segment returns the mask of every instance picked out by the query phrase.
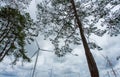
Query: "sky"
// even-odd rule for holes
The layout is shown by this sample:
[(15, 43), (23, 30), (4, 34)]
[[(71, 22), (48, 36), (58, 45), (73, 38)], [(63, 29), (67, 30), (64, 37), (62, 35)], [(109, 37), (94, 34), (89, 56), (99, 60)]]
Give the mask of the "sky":
[[(52, 52), (39, 51), (39, 55), (37, 63), (37, 65), (35, 73), (35, 77), (90, 77), (90, 76), (89, 72), (85, 55), (84, 50), (82, 45), (78, 46), (76, 46), (73, 51), (73, 54), (78, 54), (78, 56), (75, 56), (71, 54), (68, 54), (64, 57), (59, 58)], [(107, 34), (102, 37), (100, 37), (93, 35), (89, 38), (94, 39), (95, 42), (100, 45), (103, 49), (102, 51), (95, 50), (91, 50), (92, 53), (94, 57), (100, 72), (100, 77), (109, 77), (108, 75), (110, 75), (110, 77), (113, 77), (113, 73), (111, 69), (112, 67), (116, 72), (117, 76), (120, 77), (120, 60), (116, 60), (116, 57), (119, 56), (120, 56), (120, 45), (119, 41), (120, 39), (120, 35), (116, 37), (111, 37)], [(33, 68), (35, 61), (36, 57), (35, 55), (32, 59), (32, 62), (28, 63), (23, 63), (20, 61), (18, 61), (16, 65), (11, 65), (11, 57), (6, 57), (4, 61), (0, 63), (0, 77), (32, 77), (32, 74)], [(49, 40), (45, 40), (44, 41), (43, 36), (39, 35), (36, 39), (37, 40), (40, 47), (40, 48), (48, 50), (53, 50), (53, 46), (50, 42)], [(35, 0), (33, 0), (31, 3), (31, 4), (28, 9), (32, 18), (36, 20), (36, 15), (35, 17), (36, 11), (36, 4)], [(35, 41), (32, 45), (30, 45), (26, 46), (29, 52), (28, 54), (30, 57), (35, 53), (33, 52), (37, 51), (37, 46)], [(106, 59), (106, 55), (107, 56), (113, 66), (111, 67), (107, 64), (109, 64)]]

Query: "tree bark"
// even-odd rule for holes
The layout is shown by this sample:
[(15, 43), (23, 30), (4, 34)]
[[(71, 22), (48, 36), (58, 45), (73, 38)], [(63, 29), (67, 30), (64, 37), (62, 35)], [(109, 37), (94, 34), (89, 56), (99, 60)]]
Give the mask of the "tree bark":
[(71, 0), (72, 7), (74, 11), (74, 15), (76, 20), (77, 20), (77, 24), (79, 28), (81, 37), (82, 39), (83, 44), (85, 52), (85, 53), (87, 60), (88, 65), (91, 76), (92, 77), (99, 77), (99, 73), (96, 63), (92, 54), (90, 51), (90, 49), (87, 43), (86, 39), (84, 35), (84, 30), (83, 32), (82, 24), (77, 13), (75, 4), (74, 0)]

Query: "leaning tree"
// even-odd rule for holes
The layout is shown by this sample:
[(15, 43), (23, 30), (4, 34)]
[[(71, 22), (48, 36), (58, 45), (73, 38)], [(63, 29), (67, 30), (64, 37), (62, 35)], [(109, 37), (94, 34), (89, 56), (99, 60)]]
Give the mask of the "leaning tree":
[[(119, 22), (120, 18), (119, 10), (115, 10), (118, 12), (111, 12), (112, 9), (119, 4), (119, 0), (97, 0), (91, 1), (93, 0), (88, 1), (88, 0), (85, 1), (81, 0), (82, 1), (76, 0), (78, 1), (70, 0), (45, 0), (40, 3), (37, 6), (38, 11), (37, 16), (38, 22), (37, 20), (37, 25), (41, 25), (39, 27), (40, 32), (43, 34), (44, 34), (45, 38), (49, 38), (52, 43), (54, 46), (55, 54), (60, 57), (65, 55), (65, 54), (69, 52), (70, 54), (72, 51), (72, 46), (75, 45), (80, 45), (82, 41), (83, 43), (83, 45), (89, 68), (91, 76), (92, 77), (99, 77), (99, 74), (97, 66), (92, 54), (91, 55), (90, 48), (93, 49), (97, 48), (99, 50), (103, 49), (95, 43), (90, 41), (91, 40), (87, 40), (91, 34), (94, 34), (98, 36), (102, 36), (106, 33), (110, 34), (111, 36), (115, 35), (115, 36), (119, 34), (120, 32), (120, 26), (119, 28), (120, 20)], [(104, 27), (104, 29), (98, 28), (100, 26), (100, 25)], [(98, 22), (101, 22), (98, 27), (96, 25)], [(64, 44), (59, 44), (62, 42), (64, 42)], [(113, 7), (108, 7), (109, 5)], [(81, 37), (78, 36), (80, 35)]]

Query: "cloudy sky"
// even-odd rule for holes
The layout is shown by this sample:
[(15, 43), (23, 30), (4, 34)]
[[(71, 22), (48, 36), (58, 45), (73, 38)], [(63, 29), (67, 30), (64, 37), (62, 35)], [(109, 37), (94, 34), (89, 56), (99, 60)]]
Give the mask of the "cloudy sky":
[[(74, 48), (73, 53), (74, 54), (78, 54), (78, 56), (75, 56), (71, 54), (69, 54), (64, 57), (60, 58), (56, 57), (53, 52), (39, 51), (39, 55), (37, 63), (37, 65), (35, 73), (35, 77), (90, 77), (90, 76), (87, 64), (85, 55), (84, 50), (82, 46), (82, 45)], [(111, 37), (107, 35), (105, 35), (102, 37), (98, 37), (94, 35), (90, 37), (92, 38), (90, 39), (94, 39), (95, 42), (100, 45), (103, 49), (102, 51), (95, 50), (91, 50), (92, 54), (93, 54), (99, 69), (100, 73), (100, 77), (109, 77), (108, 75), (110, 75), (110, 77), (113, 77), (113, 73), (111, 69), (112, 68), (114, 69), (116, 74), (120, 77), (120, 60), (116, 60), (116, 57), (120, 55), (120, 42), (119, 44), (120, 39), (120, 35), (116, 37)], [(4, 61), (0, 63), (0, 77), (32, 77), (32, 74), (35, 61), (36, 57), (37, 56), (34, 56), (31, 63), (23, 63), (19, 62), (15, 65), (11, 65), (11, 59), (10, 57), (6, 57)], [(37, 40), (40, 47), (40, 48), (53, 51), (53, 47), (49, 40), (43, 40), (43, 37), (41, 36), (39, 36), (35, 39)], [(30, 13), (32, 18), (35, 19), (35, 16), (36, 6), (35, 6), (37, 2), (34, 0), (33, 0), (28, 10)], [(30, 57), (36, 50), (37, 52), (37, 46), (35, 41), (32, 45), (28, 45), (26, 48), (28, 49), (30, 53), (28, 53)], [(107, 62), (106, 58), (107, 56), (113, 66), (111, 67), (109, 67), (109, 63)]]

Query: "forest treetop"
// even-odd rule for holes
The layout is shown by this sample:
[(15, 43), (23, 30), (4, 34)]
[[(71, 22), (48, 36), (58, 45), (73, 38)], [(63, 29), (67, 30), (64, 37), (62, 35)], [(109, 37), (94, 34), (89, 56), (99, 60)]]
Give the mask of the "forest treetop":
[[(55, 47), (55, 49), (56, 53), (60, 55), (61, 53), (61, 56), (66, 54), (66, 52), (71, 52), (72, 50), (73, 45), (80, 45), (81, 43), (81, 39), (79, 36), (79, 32), (78, 27), (76, 23), (76, 19), (75, 19), (71, 5), (70, 0), (43, 0), (42, 2), (37, 5), (38, 12), (37, 15), (38, 22), (37, 20), (37, 25), (41, 25), (40, 27), (40, 31), (45, 37), (50, 39)], [(78, 15), (83, 25), (84, 33), (87, 39), (88, 39), (88, 43), (90, 48), (93, 49), (97, 48), (99, 50), (103, 49), (93, 41), (89, 40), (92, 33), (93, 34), (101, 37), (105, 34), (109, 34), (111, 36), (118, 36), (116, 35), (120, 34), (120, 25), (119, 27), (120, 21), (120, 10), (119, 4), (120, 4), (119, 0), (94, 0), (87, 1), (89, 0), (83, 1), (77, 0), (75, 2)], [(64, 45), (62, 46), (60, 45), (61, 39), (64, 41)], [(119, 9), (115, 10), (114, 8), (118, 6)], [(114, 12), (112, 10), (114, 9)], [(104, 28), (99, 28), (102, 27)], [(99, 22), (99, 26), (98, 24)], [(67, 49), (69, 50), (66, 50)]]
[[(20, 11), (23, 10), (16, 6), (20, 4), (17, 4), (14, 8), (12, 5), (8, 4), (7, 3), (7, 1), (5, 1), (6, 4), (4, 6), (0, 6), (0, 37), (1, 35), (0, 40), (0, 61), (2, 61), (3, 60), (5, 56), (10, 56), (14, 57), (14, 59), (13, 63), (15, 63), (20, 58), (26, 61), (30, 61), (30, 59), (26, 54), (27, 50), (26, 52), (25, 45), (27, 44), (34, 40), (34, 37), (37, 37), (38, 35), (37, 27), (33, 21), (33, 19), (31, 19), (30, 14), (25, 11)], [(9, 3), (9, 0), (8, 2)], [(24, 2), (23, 3), (24, 5)]]

